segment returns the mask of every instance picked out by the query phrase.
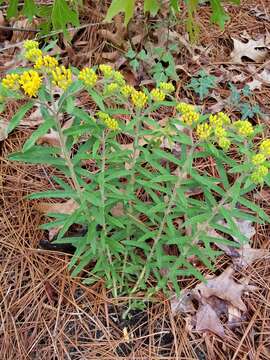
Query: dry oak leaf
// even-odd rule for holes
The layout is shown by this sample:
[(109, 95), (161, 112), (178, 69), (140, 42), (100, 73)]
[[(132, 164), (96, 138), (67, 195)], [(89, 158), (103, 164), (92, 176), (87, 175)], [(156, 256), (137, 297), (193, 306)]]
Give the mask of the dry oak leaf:
[(224, 337), (225, 335), (224, 329), (222, 324), (216, 313), (210, 305), (206, 303), (200, 306), (196, 315), (196, 331), (210, 331), (216, 334), (221, 337)]
[(242, 58), (245, 57), (250, 59), (254, 61), (255, 62), (262, 62), (268, 54), (268, 50), (266, 48), (265, 39), (263, 38), (256, 40), (250, 39), (245, 43), (238, 40), (239, 39), (232, 38), (234, 45), (234, 49), (231, 53), (231, 59), (236, 63), (242, 63)]
[(260, 90), (262, 86), (263, 85), (270, 86), (270, 70), (266, 69), (265, 69), (260, 73), (255, 75), (255, 79), (247, 84), (250, 88), (252, 90), (258, 89)]
[(69, 200), (63, 203), (40, 203), (35, 205), (34, 208), (40, 212), (44, 214), (52, 213), (67, 214), (71, 214), (80, 206), (72, 199)]
[(243, 291), (254, 290), (254, 287), (249, 285), (237, 283), (232, 277), (234, 272), (234, 268), (228, 267), (222, 274), (209, 280), (205, 283), (201, 283), (195, 287), (194, 291), (198, 294), (199, 297), (206, 299), (212, 296), (215, 296), (226, 301), (230, 304), (238, 308), (243, 311), (247, 310), (246, 306), (241, 298)]

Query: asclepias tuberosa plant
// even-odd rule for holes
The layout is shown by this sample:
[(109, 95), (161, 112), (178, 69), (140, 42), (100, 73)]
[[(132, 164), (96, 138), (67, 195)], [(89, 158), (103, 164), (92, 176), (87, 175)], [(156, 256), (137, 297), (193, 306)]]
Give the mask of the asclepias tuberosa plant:
[[(209, 269), (213, 269), (214, 260), (220, 253), (218, 246), (222, 244), (236, 245), (231, 236), (235, 236), (243, 242), (247, 240), (238, 228), (235, 219), (246, 219), (259, 223), (269, 222), (269, 216), (250, 199), (250, 192), (270, 179), (268, 173), (270, 150), (270, 139), (263, 139), (263, 128), (244, 120), (232, 119), (224, 113), (202, 114), (194, 105), (178, 102), (173, 95), (174, 84), (161, 82), (151, 91), (145, 88), (136, 89), (126, 83), (123, 75), (108, 65), (79, 70), (75, 68), (70, 69), (60, 65), (57, 60), (41, 51), (37, 42), (30, 40), (24, 43), (23, 57), (29, 62), (29, 67), (6, 75), (2, 80), (2, 102), (12, 97), (28, 100), (14, 116), (9, 125), (9, 131), (13, 130), (30, 109), (39, 106), (44, 120), (25, 143), (21, 152), (10, 155), (10, 159), (23, 162), (47, 164), (57, 169), (62, 176), (52, 178), (58, 189), (30, 195), (31, 199), (49, 198), (72, 199), (76, 205), (72, 214), (50, 214), (51, 222), (42, 225), (43, 229), (60, 227), (55, 243), (71, 243), (76, 249), (69, 266), (73, 276), (78, 276), (85, 269), (83, 280), (87, 285), (103, 279), (107, 288), (112, 290), (113, 296), (134, 295), (139, 291), (145, 290), (145, 295), (154, 295), (158, 290), (179, 292), (179, 278), (185, 276), (204, 278), (191, 260), (195, 257)], [(38, 140), (52, 129), (58, 133), (59, 146), (37, 145)], [(68, 229), (75, 224), (83, 226), (86, 230), (84, 235), (68, 236)], [(79, 105), (80, 95), (84, 92), (94, 104), (87, 110)], [(210, 175), (207, 163), (210, 159), (215, 166), (215, 176)], [(72, 120), (72, 126), (62, 127), (67, 114)], [(121, 138), (129, 139), (128, 145), (121, 144)], [(90, 161), (92, 166), (85, 165)]]

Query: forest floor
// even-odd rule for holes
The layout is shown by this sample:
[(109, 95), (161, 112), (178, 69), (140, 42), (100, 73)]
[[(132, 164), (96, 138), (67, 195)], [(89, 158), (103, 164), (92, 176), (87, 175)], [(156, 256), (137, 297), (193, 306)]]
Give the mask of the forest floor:
[[(108, 359), (145, 359), (254, 360), (270, 360), (270, 256), (263, 256), (235, 273), (235, 279), (243, 279), (257, 288), (241, 296), (247, 310), (235, 314), (238, 321), (234, 323), (228, 321), (228, 308), (220, 318), (224, 332), (221, 337), (212, 331), (199, 331), (193, 327), (193, 318), (189, 313), (172, 312), (170, 300), (159, 294), (155, 302), (144, 311), (134, 311), (128, 320), (120, 319), (126, 298), (112, 299), (101, 281), (92, 286), (83, 286), (78, 279), (71, 278), (68, 269), (69, 255), (40, 248), (40, 242), (48, 235), (38, 227), (45, 222), (44, 216), (37, 209), (37, 201), (29, 201), (24, 197), (31, 193), (53, 188), (51, 177), (55, 170), (45, 166), (24, 164), (8, 161), (7, 154), (20, 149), (35, 127), (37, 119), (21, 125), (1, 142), (0, 155), (1, 208), (0, 229), (0, 351), (2, 360), (23, 359), (55, 360)], [(71, 44), (60, 36), (55, 49), (61, 56), (63, 63), (79, 67), (112, 61), (115, 67), (123, 70), (127, 79), (135, 86), (141, 84), (151, 84), (148, 65), (142, 66), (134, 73), (124, 56), (127, 48), (128, 38), (132, 40), (134, 48), (138, 53), (150, 41), (156, 48), (176, 44), (180, 49), (173, 55), (179, 80), (177, 84), (177, 98), (196, 103), (204, 109), (233, 111), (228, 102), (230, 92), (226, 84), (229, 80), (240, 90), (247, 84), (254, 83), (250, 101), (259, 106), (263, 115), (255, 115), (252, 121), (265, 125), (266, 133), (270, 134), (270, 0), (243, 0), (240, 6), (227, 6), (231, 19), (223, 31), (209, 23), (209, 8), (206, 4), (200, 7), (197, 20), (201, 27), (199, 40), (195, 46), (189, 44), (184, 28), (182, 14), (176, 23), (167, 23), (166, 10), (154, 19), (149, 18), (148, 25), (139, 10), (127, 35), (118, 21), (115, 25), (103, 25), (102, 20), (106, 11), (106, 3), (99, 12), (92, 1), (88, 0), (81, 16), (82, 27), (73, 31)], [(13, 45), (31, 37), (32, 33), (17, 31), (12, 32), (0, 30), (0, 74), (18, 65), (16, 55), (20, 49)], [(218, 78), (218, 86), (202, 101), (190, 90), (184, 87), (201, 68)], [(256, 225), (250, 244), (253, 249), (264, 249), (264, 253), (270, 251), (270, 225)], [(254, 200), (270, 215), (270, 189), (266, 186), (252, 194)], [(221, 274), (231, 264), (231, 258), (226, 254), (217, 258), (215, 274)], [(10, 102), (3, 116), (7, 122), (21, 104)], [(192, 278), (181, 281), (183, 290), (194, 288), (196, 280)], [(27, 22), (23, 19), (11, 25), (19, 27), (27, 26)], [(260, 51), (265, 51), (265, 57), (259, 61), (255, 55)], [(240, 47), (234, 38), (249, 46)], [(81, 97), (81, 104), (86, 105), (89, 100)]]

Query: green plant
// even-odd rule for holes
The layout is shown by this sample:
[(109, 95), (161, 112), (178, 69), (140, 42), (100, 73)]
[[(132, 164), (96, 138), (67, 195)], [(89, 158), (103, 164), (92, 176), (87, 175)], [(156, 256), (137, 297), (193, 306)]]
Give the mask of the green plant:
[(192, 77), (191, 81), (187, 86), (187, 88), (191, 89), (198, 95), (199, 95), (200, 100), (202, 100), (206, 98), (209, 94), (210, 90), (214, 88), (216, 84), (216, 77), (211, 75), (208, 75), (204, 70), (200, 70), (196, 76), (197, 77)]
[(258, 116), (262, 115), (262, 111), (259, 105), (253, 101), (251, 101), (252, 96), (252, 92), (247, 84), (242, 90), (238, 90), (235, 85), (231, 84), (233, 83), (228, 83), (229, 87), (231, 93), (229, 99), (229, 104), (233, 105), (234, 110), (240, 112), (241, 116), (242, 119), (251, 118), (252, 118), (257, 115)]
[[(126, 26), (132, 17), (133, 17), (135, 5), (135, 0), (128, 0), (124, 1), (120, 0), (112, 0), (111, 4), (108, 10), (105, 20), (110, 22), (114, 16), (121, 12), (125, 13), (125, 18), (124, 22)], [(187, 8), (187, 16), (186, 23), (190, 38), (193, 41), (197, 39), (199, 29), (198, 24), (195, 18), (196, 13), (201, 1), (198, 0), (184, 0)], [(211, 21), (216, 24), (218, 24), (224, 30), (225, 22), (229, 20), (229, 16), (224, 9), (223, 5), (221, 0), (210, 0), (211, 9), (212, 9)], [(163, 1), (159, 0), (144, 0), (144, 13), (149, 12), (152, 16), (156, 15), (163, 5)], [(179, 0), (170, 0), (170, 10), (174, 15), (180, 11), (179, 4)], [(240, 0), (230, 0), (228, 1), (234, 4), (240, 4)]]
[[(86, 268), (90, 271), (83, 275), (86, 285), (102, 279), (114, 295), (135, 295), (138, 290), (144, 290), (149, 297), (161, 289), (166, 292), (173, 290), (179, 292), (179, 276), (192, 276), (202, 279), (201, 273), (189, 259), (195, 256), (209, 268), (213, 270), (213, 261), (220, 253), (214, 246), (219, 243), (239, 246), (229, 238), (232, 234), (242, 241), (246, 241), (235, 222), (234, 218), (247, 219), (258, 223), (269, 222), (269, 216), (246, 196), (259, 184), (270, 183), (269, 174), (270, 140), (264, 140), (257, 146), (252, 140), (262, 132), (262, 128), (241, 120), (233, 121), (225, 113), (211, 114), (200, 114), (194, 105), (177, 102), (173, 96), (174, 86), (170, 83), (162, 83), (150, 92), (146, 89), (136, 90), (126, 83), (121, 73), (106, 65), (101, 65), (97, 68), (69, 69), (59, 65), (56, 59), (45, 55), (40, 56), (36, 43), (28, 40), (25, 44), (24, 56), (33, 61), (34, 69), (7, 74), (2, 81), (3, 97), (20, 97), (28, 100), (14, 116), (9, 125), (8, 131), (13, 130), (29, 110), (38, 104), (44, 121), (25, 143), (21, 152), (10, 155), (11, 160), (32, 163), (45, 163), (54, 167), (65, 176), (65, 180), (54, 175), (53, 180), (59, 189), (29, 195), (31, 199), (51, 198), (72, 199), (75, 205), (72, 214), (49, 214), (53, 221), (43, 225), (42, 229), (61, 228), (55, 243), (71, 243), (76, 249), (69, 265), (73, 276), (77, 276)], [(51, 129), (58, 133), (59, 146), (37, 146), (36, 141)], [(81, 91), (87, 91), (97, 108), (88, 111), (78, 106), (76, 101), (80, 96)], [(74, 224), (80, 224), (88, 229), (84, 236), (68, 237), (66, 232)], [(211, 157), (216, 166), (216, 176), (212, 176), (207, 167), (201, 170), (195, 166), (198, 161), (208, 163)], [(160, 124), (153, 115), (166, 107), (166, 123)], [(74, 120), (69, 128), (63, 129), (63, 114), (69, 114)], [(133, 140), (128, 146), (119, 144), (118, 134)], [(84, 162), (90, 159), (94, 166), (87, 168)], [(231, 148), (236, 155), (235, 159), (230, 156)], [(60, 98), (55, 99), (55, 93), (60, 93)]]
[[(41, 34), (49, 34), (52, 30), (56, 31), (61, 30), (67, 35), (67, 25), (71, 23), (74, 27), (79, 25), (78, 11), (78, 7), (83, 4), (81, 0), (70, 1), (62, 0), (54, 0), (48, 4), (40, 4), (34, 0), (24, 0), (23, 4), (17, 0), (11, 0), (8, 2), (7, 17), (9, 18), (16, 17), (20, 13), (27, 17), (31, 22), (34, 16), (39, 16), (43, 20), (39, 26)], [(0, 0), (0, 4), (4, 2), (3, 0)]]
[(151, 51), (144, 50), (144, 49), (137, 53), (132, 49), (130, 48), (127, 53), (127, 57), (131, 66), (135, 72), (139, 70), (140, 64), (146, 69), (148, 70), (148, 75), (155, 80), (158, 84), (161, 82), (166, 82), (170, 80), (178, 80), (178, 76), (176, 72), (176, 67), (174, 59), (172, 52), (176, 50), (174, 45), (167, 50), (163, 48), (159, 47), (152, 48)]

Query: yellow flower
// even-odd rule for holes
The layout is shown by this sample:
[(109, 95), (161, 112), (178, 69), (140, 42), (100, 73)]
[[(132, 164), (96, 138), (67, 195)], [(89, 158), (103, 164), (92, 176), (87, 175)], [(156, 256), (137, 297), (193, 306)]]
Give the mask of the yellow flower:
[(268, 173), (268, 168), (265, 166), (263, 165), (259, 165), (256, 170), (251, 174), (251, 181), (253, 181), (255, 183), (262, 183), (265, 177)]
[(119, 128), (118, 122), (114, 119), (112, 118), (107, 114), (103, 112), (99, 111), (97, 114), (97, 115), (102, 122), (104, 122), (104, 123), (109, 129), (114, 130), (118, 130)]
[(253, 134), (254, 130), (252, 125), (249, 121), (245, 120), (237, 120), (239, 121), (235, 121), (233, 125), (234, 125), (239, 135), (246, 136), (251, 136)]
[(78, 79), (83, 81), (83, 83), (87, 86), (94, 87), (98, 79), (98, 77), (94, 70), (88, 67), (86, 67), (79, 72)]
[(36, 48), (32, 48), (32, 49), (27, 50), (24, 55), (25, 58), (30, 61), (35, 62), (38, 58), (42, 56), (42, 51), (40, 49)]
[(126, 86), (121, 87), (120, 92), (121, 90), (122, 95), (127, 98), (135, 91), (136, 91), (133, 87), (129, 85), (124, 85)]
[(266, 157), (270, 156), (270, 139), (267, 139), (262, 141), (259, 147), (261, 153), (265, 155)]
[(98, 66), (100, 67), (99, 68), (100, 70), (103, 74), (105, 78), (109, 78), (112, 77), (113, 73), (114, 72), (112, 67), (110, 65), (102, 64)]
[(192, 104), (187, 104), (182, 102), (182, 103), (177, 104), (176, 106), (176, 110), (182, 113), (183, 114), (191, 112), (196, 112), (196, 110), (195, 106), (191, 105)]
[(39, 47), (39, 43), (37, 41), (31, 40), (25, 40), (23, 46), (25, 50), (27, 50), (34, 49)]
[(112, 94), (116, 92), (119, 88), (119, 85), (116, 83), (111, 83), (107, 85), (104, 90), (104, 94)]
[(260, 165), (264, 163), (266, 159), (265, 155), (263, 154), (257, 153), (259, 154), (257, 154), (253, 156), (252, 157), (251, 162), (255, 165)]
[(42, 84), (42, 80), (37, 71), (33, 70), (31, 70), (24, 72), (20, 77), (19, 82), (25, 94), (31, 97), (33, 97), (37, 96), (37, 93), (40, 88)]
[(35, 69), (39, 70), (41, 69), (48, 73), (52, 71), (52, 69), (53, 69), (58, 66), (58, 62), (55, 58), (48, 55), (44, 56), (40, 56), (36, 61), (34, 67)]
[(147, 100), (147, 95), (141, 91), (136, 91), (136, 90), (131, 93), (131, 99), (133, 104), (138, 108), (143, 108), (145, 105), (148, 99)]
[(19, 90), (20, 86), (19, 79), (20, 79), (20, 75), (19, 74), (11, 73), (12, 74), (7, 74), (4, 78), (3, 77), (2, 84), (4, 87), (14, 91)]
[(175, 91), (175, 88), (173, 84), (172, 83), (160, 82), (159, 84), (159, 88), (165, 92), (167, 93), (171, 93), (171, 92)]
[(211, 135), (212, 128), (208, 123), (198, 124), (196, 131), (197, 135), (198, 136), (200, 140), (204, 140), (208, 139)]
[(72, 73), (70, 69), (67, 69), (63, 66), (59, 66), (61, 67), (56, 67), (55, 70), (52, 71), (53, 80), (53, 84), (64, 90), (66, 90), (68, 87), (72, 82)]
[(152, 89), (150, 93), (153, 100), (157, 102), (162, 101), (165, 99), (165, 93), (159, 89), (155, 88), (156, 89)]
[(226, 137), (227, 133), (225, 129), (223, 127), (219, 126), (217, 127), (215, 127), (214, 130), (215, 136), (219, 138), (223, 138)]
[(209, 118), (209, 120), (210, 124), (214, 127), (221, 127), (221, 126), (230, 124), (231, 121), (229, 117), (225, 113), (221, 112), (218, 113), (214, 115), (212, 113)]
[(121, 85), (121, 86), (125, 85), (125, 81), (124, 77), (121, 72), (117, 71), (113, 71), (113, 78), (117, 84)]
[(200, 115), (197, 112), (193, 111), (185, 111), (182, 116), (181, 119), (185, 124), (189, 126), (193, 125), (193, 124), (198, 122), (199, 118)]
[(231, 144), (231, 142), (228, 138), (224, 137), (220, 137), (218, 140), (218, 144), (222, 149), (227, 150), (228, 150)]

